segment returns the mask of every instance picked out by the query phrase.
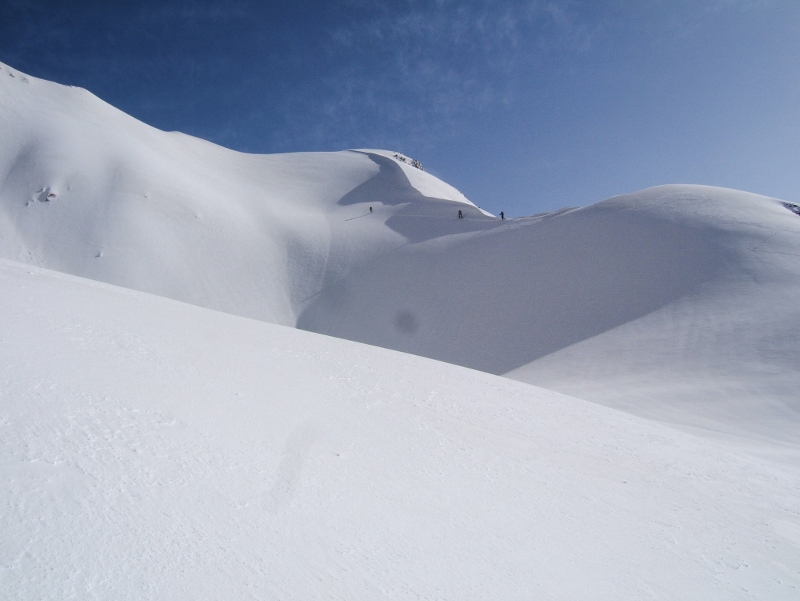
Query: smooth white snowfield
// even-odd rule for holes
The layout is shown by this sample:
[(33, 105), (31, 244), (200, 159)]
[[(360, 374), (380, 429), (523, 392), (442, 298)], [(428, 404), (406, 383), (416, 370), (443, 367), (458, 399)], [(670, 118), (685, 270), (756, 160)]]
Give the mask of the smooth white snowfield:
[(7, 599), (253, 599), (796, 599), (800, 590), (800, 486), (795, 471), (644, 419), (503, 378), (422, 358), (254, 321), (3, 260), (0, 264), (0, 471), (0, 592)]
[(381, 150), (273, 155), (243, 155), (185, 135), (154, 130), (81, 90), (41, 81), (0, 64), (0, 595), (4, 598), (76, 598), (797, 599), (800, 595), (800, 304), (800, 210), (792, 203), (717, 187), (665, 186), (551, 214), (501, 221), (473, 205), (453, 187)]

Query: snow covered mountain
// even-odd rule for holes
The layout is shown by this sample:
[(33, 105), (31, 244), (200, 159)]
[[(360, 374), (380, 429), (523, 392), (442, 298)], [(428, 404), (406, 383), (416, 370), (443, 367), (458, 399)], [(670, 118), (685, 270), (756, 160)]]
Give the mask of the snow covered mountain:
[(0, 256), (235, 314), (425, 356), (534, 383), (672, 423), (798, 441), (800, 372), (792, 363), (800, 348), (800, 311), (794, 301), (800, 280), (800, 218), (788, 203), (735, 191), (697, 186), (667, 186), (609, 200), (589, 207), (503, 222), (478, 209), (455, 189), (384, 150), (282, 155), (244, 155), (181, 134), (160, 132), (112, 108), (86, 91), (31, 78), (3, 66), (0, 81), (0, 182)]
[(800, 209), (791, 203), (721, 188), (667, 185), (577, 209), (501, 221), (397, 153), (377, 150), (271, 155), (244, 155), (181, 134), (160, 132), (112, 108), (86, 91), (41, 81), (0, 64), (0, 406), (3, 540), (0, 544), (0, 591), (8, 598), (276, 597), (281, 598), (795, 598), (800, 584), (800, 478), (800, 370), (795, 366), (800, 349)]
[(2, 256), (239, 315), (293, 326), (305, 303), (331, 281), (335, 281), (360, 262), (391, 251), (406, 241), (403, 235), (385, 223), (411, 205), (422, 205), (424, 214), (445, 213), (444, 205), (456, 205), (474, 219), (490, 220), (452, 187), (404, 162), (376, 153), (354, 151), (264, 156), (237, 153), (185, 135), (158, 131), (116, 110), (84, 90), (66, 87), (21, 75), (4, 66), (0, 86), (0, 125), (4, 133), (0, 149)]

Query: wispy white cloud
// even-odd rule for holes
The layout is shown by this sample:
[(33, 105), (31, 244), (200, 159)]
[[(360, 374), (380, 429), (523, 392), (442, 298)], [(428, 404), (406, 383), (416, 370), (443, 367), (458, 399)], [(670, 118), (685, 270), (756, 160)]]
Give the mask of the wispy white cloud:
[(590, 50), (594, 38), (602, 28), (602, 22), (589, 22), (585, 19), (580, 17), (574, 2), (557, 2), (551, 1), (542, 4), (542, 10), (550, 19), (554, 27), (555, 34), (554, 38), (558, 46), (570, 48), (575, 51), (582, 52)]
[(332, 138), (340, 138), (342, 126), (349, 126), (349, 115), (359, 116), (385, 130), (383, 136), (399, 131), (403, 137), (429, 137), (436, 128), (445, 129), (464, 112), (500, 110), (515, 97), (518, 72), (530, 69), (547, 54), (585, 52), (591, 47), (594, 31), (573, 2), (530, 0), (491, 0), (418, 2), (413, 0), (399, 0), (391, 4), (366, 0), (352, 0), (349, 5), (365, 16), (329, 30), (323, 51), (333, 68), (325, 79), (326, 97), (322, 111), (340, 118), (330, 125)]

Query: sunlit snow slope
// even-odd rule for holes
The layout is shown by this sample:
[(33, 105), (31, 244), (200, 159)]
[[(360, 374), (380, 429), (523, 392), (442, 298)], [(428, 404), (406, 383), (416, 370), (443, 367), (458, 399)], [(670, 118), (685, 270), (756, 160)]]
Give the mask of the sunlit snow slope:
[(367, 258), (377, 258), (406, 242), (404, 234), (385, 224), (388, 219), (421, 209), (427, 217), (447, 216), (447, 225), (436, 229), (437, 235), (455, 226), (454, 218), (459, 208), (473, 219), (490, 220), (451, 186), (384, 153), (355, 152), (255, 155), (237, 153), (189, 136), (158, 131), (124, 114), (85, 91), (32, 78), (0, 64), (0, 256), (153, 293), (236, 314), (293, 326), (300, 311), (316, 293)]
[(507, 379), (422, 358), (255, 321), (8, 261), (0, 262), (0, 595), (4, 599), (603, 599), (794, 600), (800, 589), (800, 485), (795, 470), (644, 419)]
[(499, 226), (409, 245), (351, 272), (347, 278), (330, 287), (300, 316), (300, 327), (409, 352), (512, 377), (671, 422), (725, 432), (800, 442), (800, 302), (800, 218), (794, 205), (747, 193), (700, 186), (664, 186), (562, 213), (507, 221)]
[[(593, 257), (586, 260), (592, 268), (602, 261), (599, 272), (616, 291), (609, 289), (606, 305), (594, 289), (587, 294), (592, 304), (565, 317), (579, 320), (584, 311), (599, 325), (598, 331), (554, 348), (552, 353), (510, 372), (510, 376), (644, 415), (708, 430), (800, 443), (800, 287), (800, 209), (796, 205), (743, 192), (694, 186), (668, 186), (613, 199), (583, 210), (586, 215), (585, 229), (598, 228), (606, 238), (583, 250)], [(627, 253), (614, 261), (607, 250), (627, 247)], [(583, 282), (598, 284), (586, 271)]]
[(738, 191), (698, 186), (666, 186), (604, 201), (593, 206), (503, 222), (478, 209), (455, 189), (388, 152), (376, 150), (264, 156), (239, 154), (181, 134), (160, 132), (125, 115), (85, 91), (30, 78), (3, 65), (0, 80), (0, 256), (148, 292), (235, 314), (408, 352), (511, 377), (684, 426), (796, 444), (800, 441), (800, 374), (795, 359), (800, 352), (800, 215), (792, 204)]

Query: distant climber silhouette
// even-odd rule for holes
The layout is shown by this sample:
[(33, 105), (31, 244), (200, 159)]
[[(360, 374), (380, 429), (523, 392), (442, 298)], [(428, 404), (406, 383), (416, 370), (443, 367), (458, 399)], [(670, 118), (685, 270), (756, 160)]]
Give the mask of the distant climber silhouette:
[(373, 209), (371, 205), (369, 208), (369, 212), (372, 213), (373, 211)]
[(463, 215), (462, 210), (459, 209), (458, 212), (458, 218), (461, 219), (463, 218)]
[(501, 220), (504, 220), (504, 213), (502, 210), (500, 213)]

